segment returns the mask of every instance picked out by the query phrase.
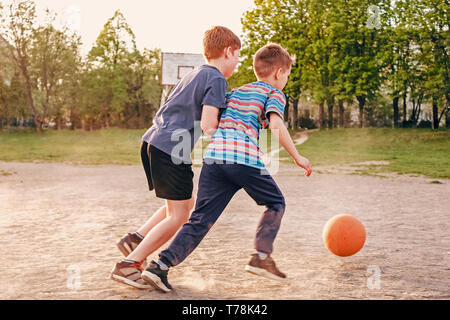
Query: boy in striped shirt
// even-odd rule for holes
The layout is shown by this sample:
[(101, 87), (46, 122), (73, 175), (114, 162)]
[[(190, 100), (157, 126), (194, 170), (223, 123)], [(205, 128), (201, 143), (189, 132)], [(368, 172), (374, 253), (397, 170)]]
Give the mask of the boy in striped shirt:
[(260, 129), (268, 126), (282, 145), (294, 160), (296, 164), (305, 170), (305, 175), (309, 177), (313, 169), (309, 160), (299, 155), (283, 121), (286, 99), (282, 91), (287, 82), (293, 61), (288, 52), (278, 44), (269, 44), (260, 49), (256, 54), (254, 60), (254, 71), (259, 81), (242, 86), (227, 95), (227, 108), (222, 114), (217, 130), (205, 133), (213, 136), (204, 157), (204, 163), (200, 177), (195, 211), (191, 215), (189, 222), (184, 225), (167, 249), (160, 253), (158, 262), (153, 261), (142, 274), (142, 278), (155, 287), (165, 292), (172, 291), (167, 279), (169, 267), (179, 265), (195, 249), (219, 217), (236, 192), (243, 188), (259, 205), (264, 205), (266, 209), (258, 225), (255, 240), (255, 252), (245, 269), (252, 273), (278, 279), (287, 277), (276, 266), (271, 256), (273, 249), (273, 243), (278, 232), (285, 209), (285, 200), (279, 188), (266, 169), (261, 159), (262, 153), (258, 145)]

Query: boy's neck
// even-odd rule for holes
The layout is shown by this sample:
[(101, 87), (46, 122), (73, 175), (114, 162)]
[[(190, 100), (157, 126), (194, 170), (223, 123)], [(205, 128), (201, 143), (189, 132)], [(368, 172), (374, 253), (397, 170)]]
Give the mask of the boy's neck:
[(260, 81), (264, 82), (274, 87), (275, 87), (274, 79), (266, 78), (261, 78), (257, 77), (257, 80)]
[(207, 65), (209, 65), (215, 67), (224, 75), (224, 63), (222, 59), (214, 59), (207, 61)]

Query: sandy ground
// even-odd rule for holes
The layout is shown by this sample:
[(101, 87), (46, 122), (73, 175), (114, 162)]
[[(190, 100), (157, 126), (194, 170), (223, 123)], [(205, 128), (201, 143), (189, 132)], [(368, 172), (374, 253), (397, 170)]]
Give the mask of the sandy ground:
[[(280, 269), (288, 274), (288, 280), (283, 282), (263, 279), (243, 271), (252, 251), (254, 233), (263, 208), (259, 207), (242, 191), (237, 194), (222, 216), (198, 248), (184, 263), (171, 271), (169, 279), (176, 290), (166, 295), (152, 290), (138, 290), (109, 279), (109, 272), (121, 256), (114, 243), (124, 234), (134, 230), (164, 203), (147, 190), (143, 169), (138, 166), (73, 166), (61, 164), (0, 163), (0, 299), (277, 299), (450, 299), (450, 213), (449, 208), (450, 180), (439, 179), (443, 184), (429, 184), (433, 179), (419, 177), (391, 176), (386, 178), (351, 175), (323, 169), (309, 178), (304, 177), (302, 171), (291, 165), (283, 164), (275, 178), (287, 198), (287, 208), (273, 255)], [(333, 255), (324, 247), (321, 237), (322, 228), (330, 217), (343, 213), (349, 213), (359, 218), (367, 228), (367, 241), (362, 251), (352, 257), (342, 258)], [(196, 182), (201, 168), (195, 168)], [(155, 252), (150, 259), (158, 257)]]

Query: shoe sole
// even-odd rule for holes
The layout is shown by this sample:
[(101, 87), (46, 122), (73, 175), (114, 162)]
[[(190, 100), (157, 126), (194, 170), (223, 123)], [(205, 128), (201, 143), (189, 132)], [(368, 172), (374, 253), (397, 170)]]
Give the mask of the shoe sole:
[(155, 288), (160, 290), (166, 293), (171, 292), (172, 290), (166, 287), (162, 282), (160, 278), (156, 275), (150, 272), (146, 271), (145, 271), (141, 274), (141, 278), (145, 280), (148, 283)]
[(154, 288), (150, 285), (145, 285), (137, 283), (128, 279), (124, 277), (119, 276), (114, 274), (111, 274), (110, 279), (112, 279), (120, 282), (131, 286), (140, 289), (152, 289)]
[(264, 269), (260, 268), (258, 268), (247, 265), (245, 268), (246, 271), (253, 274), (271, 279), (281, 281), (282, 281), (286, 278), (282, 278), (271, 273)]

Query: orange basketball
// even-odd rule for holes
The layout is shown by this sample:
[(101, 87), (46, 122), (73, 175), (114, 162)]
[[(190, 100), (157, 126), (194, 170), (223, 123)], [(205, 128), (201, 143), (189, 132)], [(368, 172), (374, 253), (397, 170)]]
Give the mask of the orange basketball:
[(362, 223), (357, 219), (351, 215), (345, 214), (338, 215), (329, 220), (324, 227), (322, 236), (325, 246), (333, 253), (338, 256), (345, 257), (352, 256), (361, 250), (364, 245), (366, 238), (366, 232)]

